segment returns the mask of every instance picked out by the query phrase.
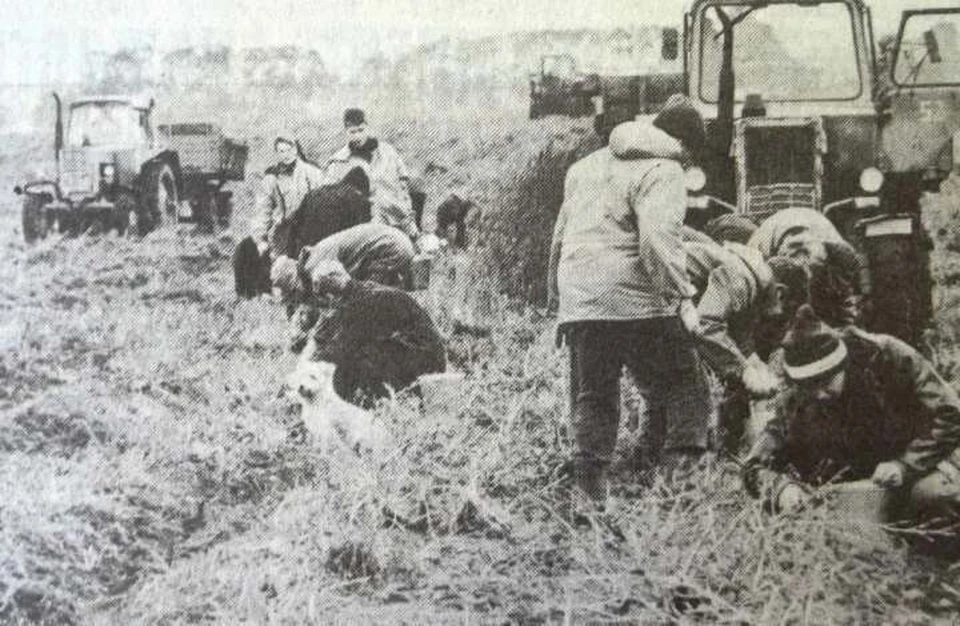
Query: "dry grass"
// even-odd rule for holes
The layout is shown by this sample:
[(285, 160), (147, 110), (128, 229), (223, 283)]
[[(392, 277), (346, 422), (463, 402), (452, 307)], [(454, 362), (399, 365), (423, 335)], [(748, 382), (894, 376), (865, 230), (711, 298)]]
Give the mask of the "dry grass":
[[(282, 380), (292, 368), (281, 307), (267, 299), (237, 303), (232, 293), (228, 255), (244, 224), (213, 237), (195, 236), (190, 227), (152, 234), (140, 243), (111, 237), (46, 242), (27, 248), (18, 242), (16, 206), (8, 202), (0, 221), (0, 242), (7, 260), (0, 268), (0, 494), (0, 622), (62, 624), (544, 623), (951, 624), (960, 601), (958, 571), (838, 520), (827, 507), (792, 517), (769, 517), (740, 491), (735, 467), (714, 461), (670, 479), (621, 471), (614, 482), (613, 510), (589, 529), (571, 524), (561, 470), (569, 446), (565, 429), (565, 354), (554, 346), (552, 324), (534, 310), (500, 295), (502, 284), (479, 256), (448, 257), (441, 262), (423, 299), (449, 341), (452, 363), (469, 374), (459, 411), (442, 419), (425, 419), (415, 398), (403, 394), (378, 409), (378, 417), (399, 443), (395, 452), (377, 460), (319, 453), (301, 434), (294, 406), (282, 394)], [(578, 140), (567, 119), (532, 125), (503, 115), (500, 124), (486, 127), (404, 118), (383, 122), (420, 168), (435, 162), (434, 190), (456, 182), (496, 207), (525, 176), (520, 171), (544, 146)], [(955, 337), (943, 326), (940, 361), (954, 363)], [(312, 121), (320, 134), (334, 122)], [(264, 144), (256, 144), (256, 159), (265, 160)], [(941, 301), (957, 297), (944, 286)]]

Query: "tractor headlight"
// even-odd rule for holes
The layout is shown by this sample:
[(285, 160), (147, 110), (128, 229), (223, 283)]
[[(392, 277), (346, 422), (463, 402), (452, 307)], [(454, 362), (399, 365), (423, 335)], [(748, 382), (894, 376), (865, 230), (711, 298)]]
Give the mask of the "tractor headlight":
[(881, 171), (874, 167), (870, 167), (862, 170), (859, 180), (860, 187), (864, 192), (872, 194), (879, 191), (884, 181), (884, 176)]
[(114, 164), (110, 163), (101, 163), (100, 168), (100, 178), (112, 183), (115, 179), (115, 168)]
[(687, 191), (695, 193), (700, 191), (706, 186), (706, 176), (704, 172), (701, 168), (695, 166), (688, 169), (684, 172), (684, 184)]

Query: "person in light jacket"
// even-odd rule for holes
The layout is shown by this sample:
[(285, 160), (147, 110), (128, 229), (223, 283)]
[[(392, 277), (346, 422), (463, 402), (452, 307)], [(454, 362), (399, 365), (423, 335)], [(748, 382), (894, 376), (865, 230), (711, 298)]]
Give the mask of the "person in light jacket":
[(695, 290), (688, 279), (681, 232), (687, 202), (680, 159), (685, 152), (697, 152), (706, 140), (701, 116), (686, 101), (670, 101), (652, 124), (634, 128), (642, 136), (637, 143), (648, 147), (629, 158), (619, 158), (608, 145), (573, 164), (566, 175), (563, 202), (554, 228), (549, 275), (551, 299), (558, 299), (559, 334), (569, 346), (575, 493), (582, 502), (602, 509), (606, 498), (606, 473), (616, 441), (619, 419), (619, 381), (622, 366), (628, 367), (649, 402), (651, 421), (664, 429), (663, 450), (677, 455), (697, 457), (706, 447), (710, 404), (708, 388), (696, 355), (693, 334), (699, 329), (693, 298)]
[(344, 112), (344, 125), (348, 140), (347, 144), (331, 156), (326, 166), (325, 177), (330, 181), (340, 180), (346, 173), (355, 167), (362, 167), (369, 177), (372, 207), (372, 221), (379, 222), (399, 229), (415, 241), (420, 236), (410, 194), (409, 184), (410, 176), (402, 158), (392, 145), (370, 134), (364, 110), (351, 107)]
[(277, 136), (274, 142), (274, 148), (278, 162), (267, 169), (256, 194), (255, 209), (251, 225), (251, 236), (261, 254), (271, 250), (275, 228), (298, 209), (304, 198), (311, 190), (318, 188), (324, 183), (323, 172), (316, 166), (305, 159), (298, 143), (289, 132)]

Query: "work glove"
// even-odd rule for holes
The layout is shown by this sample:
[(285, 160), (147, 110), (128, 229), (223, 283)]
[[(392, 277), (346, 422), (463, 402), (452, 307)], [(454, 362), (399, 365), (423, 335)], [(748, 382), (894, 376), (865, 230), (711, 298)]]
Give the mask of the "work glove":
[(768, 398), (774, 395), (777, 391), (780, 385), (780, 381), (767, 364), (762, 361), (759, 356), (754, 353), (747, 359), (742, 376), (742, 381), (746, 389), (751, 396), (755, 398)]
[(694, 335), (698, 336), (702, 335), (702, 328), (700, 322), (700, 317), (695, 305), (691, 299), (684, 299), (681, 303), (679, 312), (682, 324), (687, 331)]
[(261, 255), (265, 254), (269, 249), (269, 242), (265, 240), (261, 240), (256, 242), (257, 247), (258, 251)]
[(788, 483), (780, 492), (777, 496), (776, 503), (776, 511), (780, 513), (789, 513), (801, 509), (809, 502), (810, 498), (809, 494), (799, 485), (795, 483)]
[(906, 471), (906, 467), (901, 461), (890, 461), (879, 463), (876, 467), (872, 477), (872, 481), (879, 486), (888, 489), (894, 489), (902, 486), (904, 482)]

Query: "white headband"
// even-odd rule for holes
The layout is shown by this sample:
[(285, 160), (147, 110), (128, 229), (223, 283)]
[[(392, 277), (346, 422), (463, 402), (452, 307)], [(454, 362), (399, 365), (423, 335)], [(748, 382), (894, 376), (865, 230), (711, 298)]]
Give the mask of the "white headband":
[(788, 377), (794, 381), (800, 381), (815, 378), (827, 373), (842, 364), (848, 354), (847, 349), (843, 341), (838, 341), (838, 345), (833, 351), (816, 361), (802, 365), (794, 366), (784, 363), (784, 369)]

